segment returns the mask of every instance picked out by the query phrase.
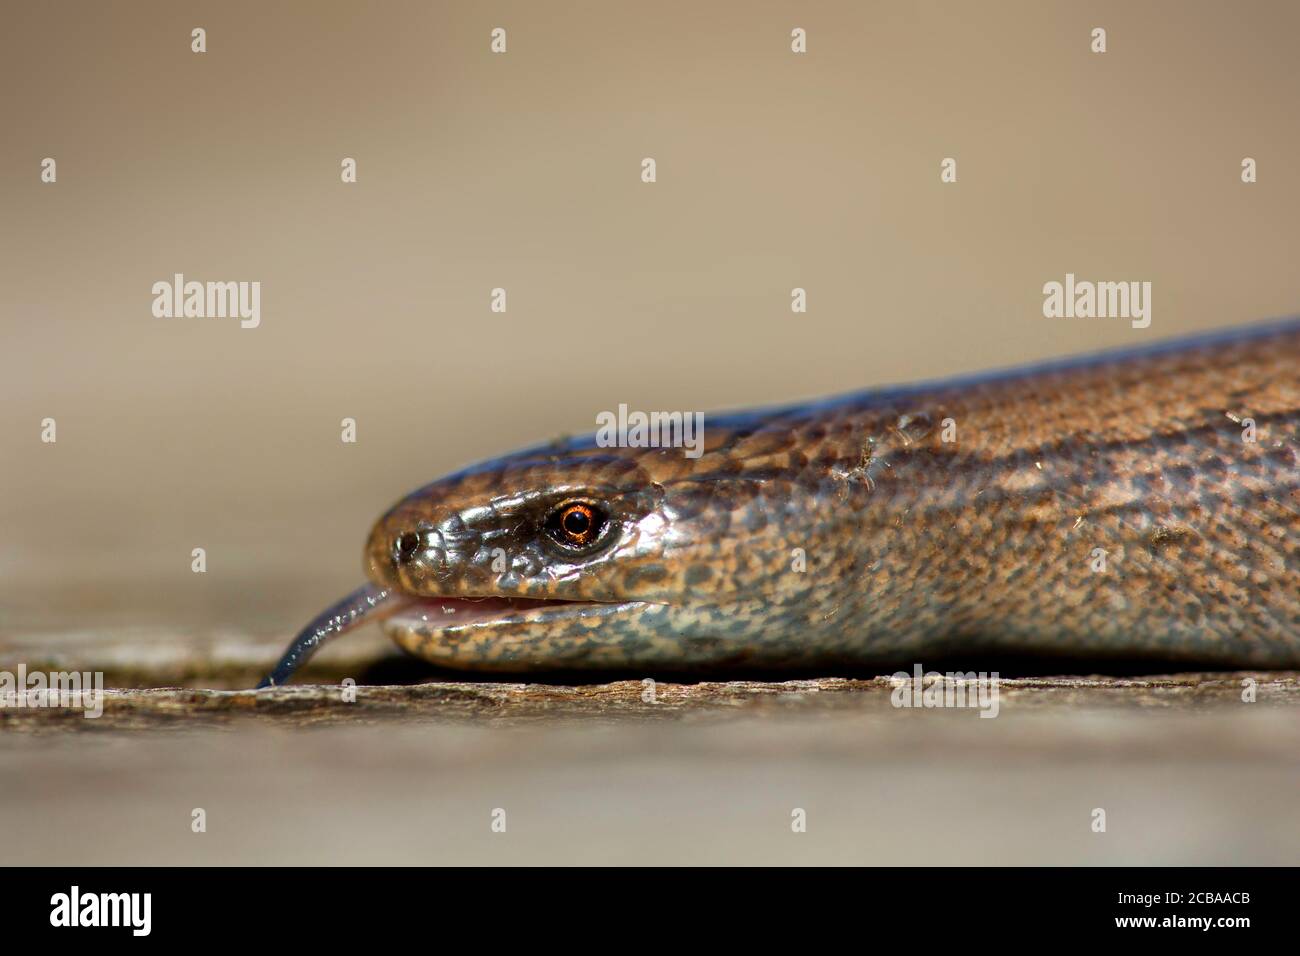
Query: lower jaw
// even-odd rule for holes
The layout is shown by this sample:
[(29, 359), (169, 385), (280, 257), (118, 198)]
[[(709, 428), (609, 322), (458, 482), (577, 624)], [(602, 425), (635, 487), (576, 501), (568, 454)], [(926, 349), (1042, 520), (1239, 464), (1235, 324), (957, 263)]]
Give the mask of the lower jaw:
[(506, 673), (615, 669), (635, 663), (627, 653), (636, 640), (642, 613), (656, 606), (639, 602), (572, 602), (498, 598), (478, 599), (421, 599), (402, 606), (383, 622), (384, 632), (405, 650), (436, 665), (454, 670)]
[(428, 633), (444, 629), (512, 620), (579, 615), (585, 609), (624, 607), (633, 602), (612, 603), (500, 597), (477, 598), (414, 598), (387, 616), (386, 627), (406, 629)]

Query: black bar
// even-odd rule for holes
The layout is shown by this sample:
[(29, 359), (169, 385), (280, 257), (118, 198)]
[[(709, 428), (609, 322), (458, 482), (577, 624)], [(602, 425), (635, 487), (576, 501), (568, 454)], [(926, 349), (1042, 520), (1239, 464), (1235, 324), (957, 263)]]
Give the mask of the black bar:
[[(638, 873), (539, 873), (524, 869), (202, 868), (122, 869), (23, 868), (5, 871), (0, 910), (9, 940), (37, 933), (52, 940), (149, 939), (210, 944), (287, 936), (297, 946), (309, 941), (336, 942), (343, 935), (382, 939), (396, 933), (439, 926), (492, 938), (509, 924), (549, 934), (560, 930), (590, 941), (593, 933), (644, 933), (651, 942), (667, 927), (697, 921), (743, 938), (782, 925), (806, 934), (849, 932), (871, 942), (896, 933), (919, 939), (963, 938), (970, 942), (1023, 935), (1023, 941), (1050, 944), (1097, 938), (1181, 942), (1195, 935), (1222, 942), (1259, 941), (1293, 931), (1295, 873), (1288, 869), (1099, 869), (839, 869), (829, 872), (732, 870), (724, 874), (663, 869)], [(148, 934), (144, 936), (143, 895), (131, 911), (117, 896), (118, 927), (53, 926), (70, 912), (74, 885), (84, 915), (100, 908), (99, 894), (148, 894)]]

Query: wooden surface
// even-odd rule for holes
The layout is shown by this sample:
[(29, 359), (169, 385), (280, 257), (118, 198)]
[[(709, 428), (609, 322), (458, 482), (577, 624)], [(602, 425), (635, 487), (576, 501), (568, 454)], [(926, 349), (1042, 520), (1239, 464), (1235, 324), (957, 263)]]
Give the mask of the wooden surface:
[[(891, 711), (890, 678), (864, 680), (823, 678), (767, 682), (736, 680), (687, 684), (656, 682), (652, 698), (641, 680), (579, 685), (442, 680), (423, 684), (345, 688), (335, 684), (302, 684), (260, 692), (183, 688), (105, 688), (103, 716), (86, 720), (78, 709), (0, 708), (0, 727), (16, 731), (193, 730), (248, 719), (267, 726), (315, 726), (319, 724), (383, 721), (409, 722), (454, 721), (525, 723), (555, 719), (672, 719), (688, 714), (786, 714), (801, 711)], [(1300, 703), (1300, 685), (1295, 674), (1185, 674), (1147, 678), (1030, 678), (1001, 680), (999, 709), (1146, 708), (1193, 710), (1239, 705), (1244, 675), (1258, 681), (1256, 706), (1293, 708)]]
[[(277, 658), (282, 641), (224, 634), (186, 641), (159, 630), (106, 636), (87, 632), (58, 637), (11, 639), (0, 645), (0, 670), (14, 671), (21, 661), (29, 671), (103, 671), (106, 690), (103, 716), (86, 721), (77, 710), (41, 708), (0, 708), (0, 726), (13, 730), (195, 729), (247, 718), (263, 724), (301, 726), (381, 720), (410, 721), (459, 720), (522, 723), (551, 719), (670, 719), (689, 715), (889, 711), (893, 682), (889, 676), (681, 681), (634, 678), (574, 682), (573, 675), (542, 681), (481, 680), (433, 670), (393, 650), (378, 632), (328, 647), (288, 686), (260, 692), (249, 691)], [(999, 709), (1167, 708), (1189, 710), (1242, 705), (1243, 680), (1256, 681), (1256, 707), (1300, 706), (1300, 675), (1295, 672), (1218, 672), (1134, 676), (1064, 675), (1000, 678)]]
[[(0, 819), (11, 864), (803, 863), (1092, 864), (1294, 863), (1300, 856), (1300, 674), (1044, 675), (1003, 680), (998, 719), (982, 719), (972, 710), (899, 709), (891, 706), (889, 677), (659, 682), (651, 703), (641, 679), (559, 683), (450, 679), (396, 653), (379, 633), (366, 633), (328, 649), (294, 685), (256, 694), (248, 690), (280, 651), (285, 637), (228, 632), (183, 636), (173, 629), (120, 627), (72, 633), (11, 635), (0, 642), (0, 669), (103, 669), (109, 687), (102, 718), (85, 720), (78, 711), (38, 708), (0, 709)], [(1257, 679), (1256, 702), (1242, 702), (1241, 681)], [(1107, 811), (1107, 832), (1090, 827), (1097, 807)], [(355, 702), (346, 702), (339, 681), (356, 679)], [(790, 829), (796, 808), (807, 814), (806, 833)], [(497, 810), (507, 813), (507, 833), (490, 828)], [(207, 830), (192, 831), (192, 813), (202, 808)]]
[[(657, 682), (651, 699), (643, 681), (620, 681), (578, 686), (531, 683), (441, 681), (412, 685), (362, 686), (350, 691), (338, 685), (298, 685), (259, 692), (174, 688), (106, 689), (103, 716), (88, 721), (76, 709), (0, 708), (0, 727), (11, 730), (62, 731), (197, 729), (247, 719), (266, 725), (308, 726), (389, 720), (403, 722), (452, 721), (520, 723), (560, 719), (670, 719), (690, 715), (767, 714), (826, 711), (884, 712), (890, 710), (891, 680), (882, 677), (870, 680), (827, 678), (769, 682), (747, 680), (686, 684)], [(1016, 709), (1129, 708), (1205, 709), (1212, 706), (1233, 706), (1240, 700), (1242, 679), (1249, 675), (1259, 682), (1257, 706), (1294, 708), (1300, 701), (1300, 683), (1295, 675), (1213, 673), (1141, 678), (1068, 677), (1008, 679), (1001, 682), (999, 707)]]

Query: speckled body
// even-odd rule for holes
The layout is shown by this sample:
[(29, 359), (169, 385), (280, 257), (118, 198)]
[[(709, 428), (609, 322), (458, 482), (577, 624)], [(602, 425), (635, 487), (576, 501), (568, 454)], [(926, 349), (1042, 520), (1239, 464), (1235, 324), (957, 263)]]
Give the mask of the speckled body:
[[(1294, 321), (1247, 332), (958, 382), (868, 393), (830, 402), (705, 420), (706, 452), (692, 460), (679, 449), (596, 448), (590, 440), (529, 450), (452, 475), (409, 496), (377, 523), (366, 552), (371, 581), (402, 594), (448, 597), (507, 596), (596, 602), (555, 621), (527, 609), (487, 625), (437, 626), (389, 622), (389, 633), (411, 652), (450, 667), (491, 670), (650, 667), (820, 667), (887, 665), (984, 654), (1126, 657), (1235, 666), (1300, 667), (1300, 323)], [(619, 533), (611, 549), (582, 562), (557, 560), (535, 538), (539, 514), (574, 493), (607, 501)], [(408, 562), (394, 555), (394, 539), (412, 528), (420, 534), (420, 551)]]
[[(432, 662), (458, 669), (505, 672), (594, 669), (862, 668), (992, 656), (1132, 659), (1229, 667), (1300, 667), (1300, 320), (968, 380), (863, 393), (828, 402), (705, 419), (703, 455), (692, 459), (679, 448), (605, 448), (585, 439), (525, 450), (441, 479), (402, 499), (373, 527), (365, 553), (369, 584), (327, 609), (301, 631), (263, 686), (284, 683), (320, 644), (368, 620), (381, 620), (397, 643)], [(600, 517), (601, 534), (578, 550), (560, 546), (554, 519), (577, 501)]]

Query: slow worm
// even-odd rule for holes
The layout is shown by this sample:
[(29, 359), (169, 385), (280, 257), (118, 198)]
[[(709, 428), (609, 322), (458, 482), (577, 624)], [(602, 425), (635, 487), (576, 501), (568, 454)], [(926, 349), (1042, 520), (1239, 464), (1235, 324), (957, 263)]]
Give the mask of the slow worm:
[(376, 523), (364, 552), (369, 585), (327, 610), (301, 633), (265, 684), (281, 684), (322, 641), (375, 618), (408, 651), (450, 668), (487, 671), (592, 669), (847, 668), (994, 654), (1127, 658), (1236, 667), (1300, 667), (1300, 320), (960, 380), (867, 392), (818, 403), (705, 418), (704, 454), (690, 459), (678, 448), (599, 448), (591, 438), (528, 449), (445, 477), (405, 497)]

